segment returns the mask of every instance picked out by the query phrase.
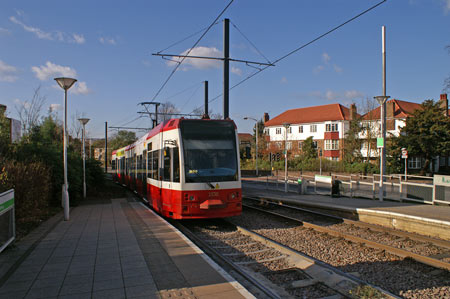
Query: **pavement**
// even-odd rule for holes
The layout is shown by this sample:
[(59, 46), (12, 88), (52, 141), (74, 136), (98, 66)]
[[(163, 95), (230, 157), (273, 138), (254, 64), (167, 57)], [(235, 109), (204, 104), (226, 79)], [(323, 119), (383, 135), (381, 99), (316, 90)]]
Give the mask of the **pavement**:
[(36, 230), (0, 254), (0, 299), (23, 298), (171, 298), (249, 298), (253, 297), (246, 290), (186, 239), (178, 233), (166, 222), (141, 204), (132, 200), (123, 198), (107, 201), (102, 204), (84, 205), (71, 209), (69, 221), (62, 221), (62, 215), (58, 214), (44, 223)]

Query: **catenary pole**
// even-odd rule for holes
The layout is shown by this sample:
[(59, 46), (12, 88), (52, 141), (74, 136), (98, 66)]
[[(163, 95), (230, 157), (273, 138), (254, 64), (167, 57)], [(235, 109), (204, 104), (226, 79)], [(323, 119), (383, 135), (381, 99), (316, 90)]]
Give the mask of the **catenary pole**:
[(223, 118), (225, 119), (229, 118), (229, 19), (224, 19), (224, 40), (223, 49), (224, 53), (223, 76), (223, 114), (224, 112)]

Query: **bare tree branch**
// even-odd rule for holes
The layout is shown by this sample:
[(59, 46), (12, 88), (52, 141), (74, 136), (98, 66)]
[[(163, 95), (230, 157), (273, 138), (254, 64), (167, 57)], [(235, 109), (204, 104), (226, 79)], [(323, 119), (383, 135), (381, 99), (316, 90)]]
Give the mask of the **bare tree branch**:
[(41, 115), (41, 111), (44, 104), (46, 100), (46, 96), (41, 95), (40, 88), (41, 90), (41, 86), (38, 86), (34, 91), (33, 97), (32, 97), (31, 101), (22, 102), (16, 105), (15, 108), (18, 113), (22, 126), (23, 131), (26, 135), (32, 128), (38, 125)]

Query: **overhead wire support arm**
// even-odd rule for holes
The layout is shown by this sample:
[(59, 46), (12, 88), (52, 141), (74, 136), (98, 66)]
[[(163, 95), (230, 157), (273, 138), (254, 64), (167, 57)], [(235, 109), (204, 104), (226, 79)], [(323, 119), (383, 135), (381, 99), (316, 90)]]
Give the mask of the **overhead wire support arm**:
[[(185, 58), (202, 59), (219, 60), (223, 61), (225, 59), (222, 57), (216, 57), (196, 56), (183, 55), (167, 54), (155, 53), (151, 55), (157, 56), (161, 56), (164, 60), (165, 58), (163, 57), (174, 57)], [(266, 63), (250, 61), (237, 59), (228, 58), (229, 61), (246, 63), (247, 64), (254, 64), (268, 66), (275, 66), (275, 64), (271, 63)], [(170, 61), (176, 62), (180, 62), (175, 60), (171, 60)]]

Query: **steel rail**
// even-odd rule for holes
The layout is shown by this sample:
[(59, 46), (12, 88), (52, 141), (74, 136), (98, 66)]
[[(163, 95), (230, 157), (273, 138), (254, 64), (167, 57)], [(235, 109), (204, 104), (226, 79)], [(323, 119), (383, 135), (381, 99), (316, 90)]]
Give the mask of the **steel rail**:
[(253, 207), (243, 204), (244, 207), (260, 211), (261, 212), (269, 214), (296, 222), (301, 223), (303, 227), (311, 228), (317, 231), (321, 232), (326, 233), (333, 236), (345, 239), (352, 242), (365, 244), (368, 248), (369, 247), (376, 249), (381, 249), (392, 254), (405, 258), (410, 258), (418, 262), (434, 267), (444, 269), (450, 271), (450, 263), (439, 260), (429, 257), (413, 253), (409, 251), (382, 244), (369, 240), (352, 235), (344, 233), (331, 229), (318, 225), (307, 222), (287, 216), (277, 213), (264, 210), (259, 208)]
[[(445, 248), (450, 249), (450, 241), (443, 240), (430, 237), (397, 230), (387, 227), (382, 227), (372, 224), (353, 220), (326, 213), (320, 212), (283, 203), (281, 200), (274, 199), (255, 197), (244, 196), (243, 199), (248, 199), (258, 201), (266, 201), (271, 204), (282, 207), (300, 211), (315, 214), (326, 217), (332, 218), (340, 221), (344, 223), (360, 227), (368, 228), (374, 231), (381, 232), (387, 232), (393, 235), (404, 238), (408, 238), (412, 240), (417, 241), (428, 243)], [(321, 207), (316, 207), (319, 209)]]

